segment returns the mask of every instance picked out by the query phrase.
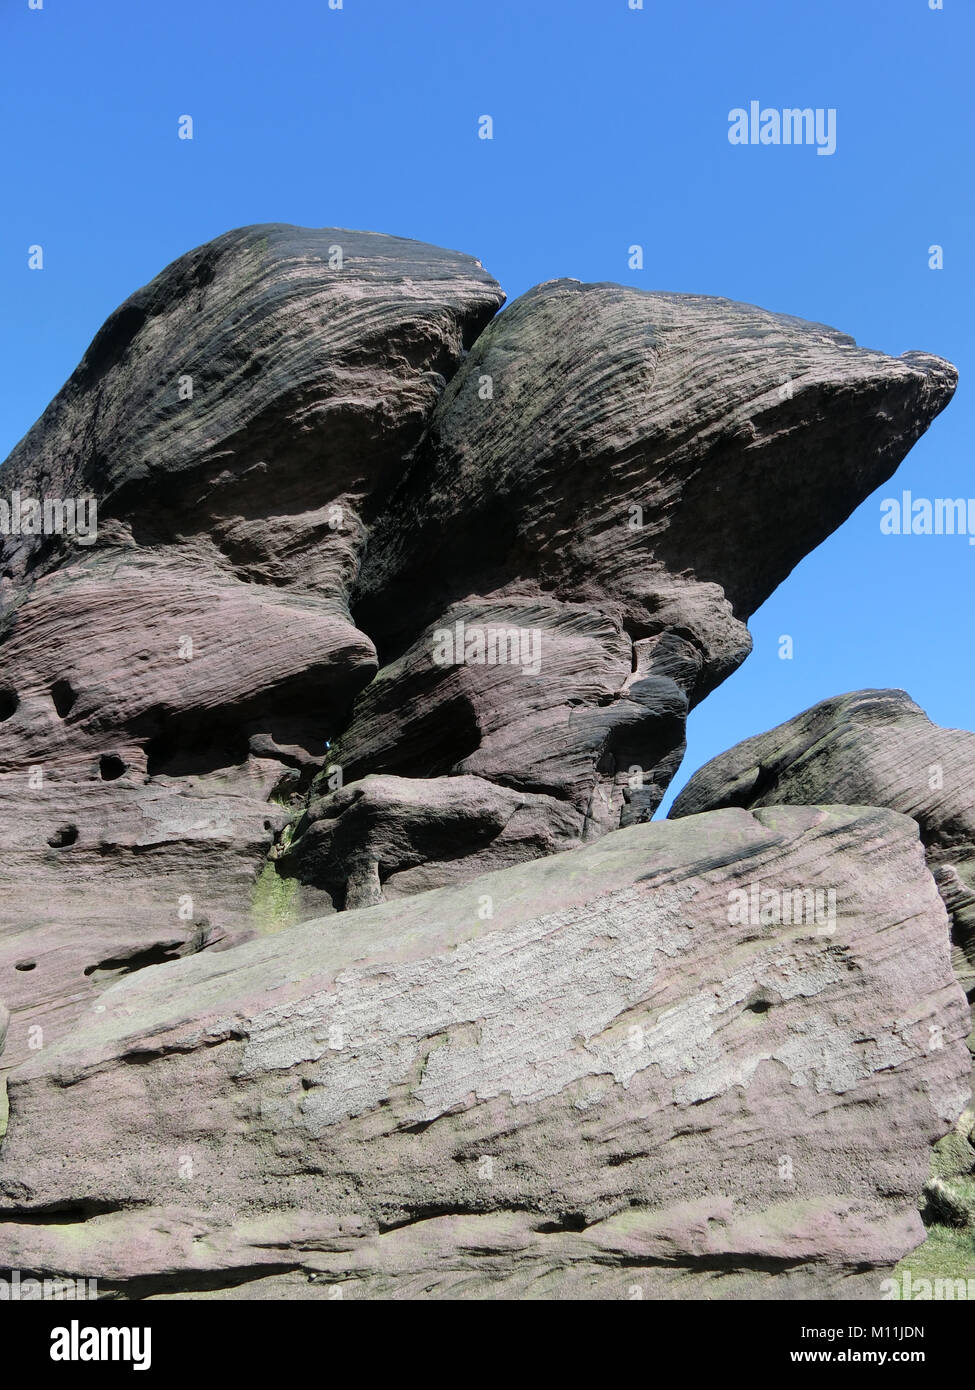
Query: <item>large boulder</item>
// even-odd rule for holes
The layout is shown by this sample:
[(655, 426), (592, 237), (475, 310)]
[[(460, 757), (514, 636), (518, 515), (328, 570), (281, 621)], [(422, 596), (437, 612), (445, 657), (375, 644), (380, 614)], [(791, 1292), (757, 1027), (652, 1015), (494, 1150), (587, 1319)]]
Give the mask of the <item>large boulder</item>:
[[(824, 327), (726, 301), (559, 281), (538, 287), (495, 319), (504, 293), (473, 258), (371, 233), (270, 226), (235, 231), (184, 256), (110, 317), (68, 383), (4, 465), (8, 531), (0, 540), (0, 976), (2, 1055), (0, 1205), (4, 1260), (24, 1270), (78, 1271), (133, 1294), (232, 1288), (306, 1294), (334, 1282), (366, 1292), (615, 1297), (637, 1267), (649, 1297), (669, 1291), (858, 1296), (922, 1234), (916, 1207), (931, 1143), (959, 1122), (964, 1001), (947, 973), (944, 916), (909, 820), (887, 811), (724, 812), (676, 827), (646, 825), (682, 757), (686, 713), (747, 655), (749, 613), (892, 470), (953, 394), (955, 369), (923, 352), (890, 359)], [(756, 875), (769, 877), (773, 899), (813, 903), (813, 918), (768, 918)], [(97, 533), (63, 534), (86, 497), (98, 503)], [(27, 498), (65, 523), (37, 531)]]
[[(827, 327), (720, 299), (557, 280), (532, 290), (493, 320), (474, 345), (433, 413), (428, 432), (376, 520), (352, 597), (357, 621), (377, 644), (381, 670), (359, 697), (330, 754), (348, 782), (372, 774), (408, 777), (476, 776), (525, 794), (556, 797), (573, 816), (579, 840), (651, 817), (683, 755), (686, 712), (741, 663), (751, 647), (745, 620), (800, 561), (885, 479), (951, 396), (956, 374), (950, 364), (921, 352), (888, 358)], [(397, 866), (379, 863), (379, 891)], [(452, 872), (433, 863), (429, 881)]]
[(905, 691), (877, 689), (853, 692), (824, 700), (776, 728), (745, 740), (713, 759), (693, 775), (674, 802), (669, 816), (677, 818), (719, 808), (831, 803), (884, 806), (911, 816), (918, 823), (928, 862), (950, 915), (955, 967), (966, 992), (975, 993), (975, 733), (936, 726)]
[(571, 808), (555, 797), (522, 793), (473, 776), (410, 778), (372, 775), (311, 800), (295, 826), (293, 836), (275, 855), (276, 867), (287, 881), (292, 875), (305, 886), (305, 901), (312, 901), (307, 885), (321, 886), (324, 907), (355, 908), (471, 878), (476, 872), (558, 852), (580, 838)]
[[(160, 960), (227, 945), (308, 917), (440, 885), (580, 842), (651, 816), (682, 756), (686, 711), (748, 652), (747, 613), (891, 470), (953, 392), (954, 368), (922, 353), (891, 360), (825, 328), (729, 302), (559, 281), (531, 292), (485, 330), (505, 296), (473, 258), (378, 234), (269, 225), (232, 232), (182, 257), (110, 317), (69, 381), (3, 467), (10, 498), (98, 503), (97, 535), (52, 534), (26, 523), (0, 539), (0, 893), (0, 985), (13, 1014), (6, 1064), (65, 1028), (110, 979)], [(716, 492), (725, 518), (718, 529), (703, 523)], [(771, 518), (769, 544), (752, 544), (752, 525)]]
[[(697, 771), (675, 801), (670, 813), (674, 819), (730, 806), (751, 808), (828, 803), (880, 805), (909, 815), (917, 822), (926, 858), (950, 917), (953, 966), (970, 1002), (975, 1004), (975, 733), (936, 726), (903, 690), (864, 690), (825, 700), (769, 732), (743, 741)], [(975, 1229), (975, 1114), (971, 1108), (962, 1114), (953, 1134), (938, 1145), (926, 1194), (925, 1213), (932, 1222)], [(975, 1059), (975, 1030), (968, 1042)], [(969, 1260), (975, 1267), (975, 1247)]]
[[(72, 377), (3, 466), (5, 499), (71, 501), (79, 531), (35, 534), (33, 519), (0, 538), (0, 888), (0, 989), (13, 1013), (5, 1065), (63, 1029), (111, 978), (157, 960), (225, 945), (288, 919), (276, 881), (261, 870), (291, 814), (282, 804), (319, 769), (355, 695), (376, 674), (375, 644), (350, 618), (349, 593), (366, 537), (365, 511), (388, 491), (463, 355), (505, 296), (471, 257), (374, 233), (268, 225), (234, 231), (181, 257), (110, 316)], [(83, 534), (89, 524), (88, 497), (97, 504), (97, 534)]]
[(883, 809), (739, 809), (623, 830), (586, 847), (240, 945), (145, 969), (110, 986), (72, 1034), (38, 1053), (10, 1076), (10, 1127), (0, 1155), (0, 1223), (5, 1263), (35, 1273), (81, 1274), (130, 1296), (200, 1293), (252, 1296), (649, 1298), (678, 1296), (877, 1298), (884, 1273), (924, 1236), (916, 1206), (934, 1141), (951, 1128), (967, 1096), (967, 1007), (950, 969), (945, 914), (910, 819)]

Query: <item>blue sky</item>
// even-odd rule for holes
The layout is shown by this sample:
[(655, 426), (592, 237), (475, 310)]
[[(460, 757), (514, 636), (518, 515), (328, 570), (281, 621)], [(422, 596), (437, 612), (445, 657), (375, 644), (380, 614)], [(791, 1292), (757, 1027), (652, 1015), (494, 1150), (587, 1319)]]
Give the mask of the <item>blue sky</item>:
[[(688, 753), (674, 790), (708, 757), (829, 695), (864, 686), (904, 686), (938, 723), (971, 728), (973, 548), (961, 537), (881, 536), (878, 500), (903, 486), (926, 497), (971, 495), (972, 294), (975, 2), (950, 0), (933, 12), (927, 0), (651, 0), (637, 11), (625, 0), (347, 0), (335, 11), (323, 0), (197, 0), (184, 6), (155, 0), (0, 1), (0, 110), (5, 131), (0, 232), (1, 371), (0, 458), (24, 434), (75, 366), (107, 313), (180, 253), (234, 226), (267, 221), (366, 228), (423, 239), (477, 255), (513, 298), (537, 282), (562, 275), (733, 297), (825, 322), (891, 354), (918, 347), (952, 358), (963, 375), (956, 397), (896, 476), (795, 571), (751, 621), (755, 653), (690, 719)], [(729, 111), (754, 99), (769, 107), (835, 107), (838, 149), (827, 158), (808, 147), (733, 147), (727, 139)], [(44, 271), (27, 270), (27, 247), (44, 246)], [(178, 117), (193, 116), (194, 140), (177, 140)], [(627, 248), (644, 246), (644, 270), (628, 269)], [(928, 269), (928, 247), (944, 246), (944, 270)], [(480, 115), (493, 116), (494, 140), (476, 138)], [(778, 659), (780, 634), (794, 638), (793, 660)]]

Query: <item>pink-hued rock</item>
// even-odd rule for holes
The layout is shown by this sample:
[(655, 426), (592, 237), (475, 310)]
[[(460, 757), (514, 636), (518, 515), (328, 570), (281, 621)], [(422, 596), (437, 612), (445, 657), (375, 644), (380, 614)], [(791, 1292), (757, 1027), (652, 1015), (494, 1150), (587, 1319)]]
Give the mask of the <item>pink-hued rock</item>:
[[(132, 1296), (200, 1292), (244, 1296), (393, 1298), (877, 1297), (884, 1272), (924, 1237), (916, 1205), (934, 1141), (949, 1130), (968, 1096), (967, 1004), (950, 968), (945, 914), (911, 820), (883, 809), (793, 808), (722, 812), (616, 832), (588, 847), (484, 875), (468, 883), (301, 925), (282, 935), (140, 971), (108, 989), (78, 1028), (10, 1075), (10, 1127), (0, 1155), (0, 1262), (38, 1272), (84, 1274)], [(808, 890), (823, 911), (770, 911), (796, 889)], [(741, 909), (757, 891), (765, 914)]]
[[(535, 287), (491, 321), (451, 380), (422, 441), (378, 516), (352, 592), (356, 619), (377, 643), (382, 667), (362, 693), (332, 750), (348, 781), (376, 773), (422, 778), (470, 774), (525, 793), (558, 797), (573, 809), (583, 839), (652, 817), (681, 759), (687, 712), (738, 666), (751, 648), (746, 619), (802, 559), (883, 481), (951, 397), (958, 376), (949, 363), (922, 352), (891, 358), (825, 326), (721, 299), (558, 280)], [(475, 647), (461, 666), (437, 662), (438, 634), (460, 630), (500, 628), (524, 642), (518, 662), (481, 660)]]
[(698, 770), (673, 802), (672, 819), (730, 805), (749, 807), (823, 803), (882, 805), (911, 816), (918, 823), (927, 858), (951, 918), (956, 972), (968, 992), (975, 992), (975, 732), (936, 726), (904, 690), (885, 689), (856, 691), (827, 699), (771, 730), (737, 744)]
[[(954, 969), (970, 1002), (975, 1003), (975, 733), (936, 726), (904, 690), (884, 689), (852, 692), (823, 701), (776, 728), (737, 744), (697, 771), (673, 803), (672, 819), (732, 805), (748, 807), (833, 803), (882, 805), (912, 817), (917, 822), (927, 862), (949, 914)], [(970, 1109), (935, 1154), (932, 1182), (925, 1189), (928, 1218), (975, 1230), (975, 1115)], [(969, 1036), (969, 1048), (975, 1057), (975, 1031)]]
[(505, 296), (472, 257), (373, 233), (268, 225), (231, 232), (177, 260), (109, 318), (70, 380), (3, 466), (4, 498), (95, 498), (98, 524), (93, 542), (63, 535), (0, 536), (0, 994), (12, 1011), (5, 1066), (58, 1035), (118, 973), (167, 957), (239, 941), (291, 918), (258, 883), (269, 853), (293, 813), (282, 805), (325, 761), (327, 744), (376, 670), (375, 644), (351, 619), (348, 596), (368, 530), (364, 515), (402, 470), (453, 370)]
[[(537, 287), (496, 319), (504, 293), (472, 257), (373, 233), (267, 225), (229, 233), (179, 259), (109, 318), (72, 377), (3, 467), (5, 499), (93, 500), (98, 535), (0, 534), (0, 1267), (92, 1277), (131, 1296), (407, 1297), (876, 1296), (878, 1275), (922, 1238), (918, 1200), (932, 1144), (955, 1123), (965, 1103), (965, 1001), (949, 972), (945, 915), (911, 821), (887, 810), (821, 808), (727, 811), (661, 826), (647, 824), (681, 758), (687, 711), (745, 659), (749, 613), (892, 470), (951, 397), (957, 373), (939, 357), (866, 351), (835, 330), (727, 301), (559, 281)], [(776, 902), (832, 904), (827, 922), (763, 917), (763, 888)]]

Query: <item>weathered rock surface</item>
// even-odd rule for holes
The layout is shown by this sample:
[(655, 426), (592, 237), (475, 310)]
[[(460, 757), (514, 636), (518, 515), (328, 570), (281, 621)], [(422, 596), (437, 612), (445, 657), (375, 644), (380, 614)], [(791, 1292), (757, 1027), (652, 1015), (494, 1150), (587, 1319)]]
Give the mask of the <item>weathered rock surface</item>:
[(975, 733), (936, 726), (906, 692), (899, 690), (864, 690), (827, 699), (767, 733), (745, 740), (699, 769), (672, 804), (672, 819), (729, 806), (809, 805), (826, 803), (885, 806), (910, 816), (918, 822), (929, 865), (951, 917), (955, 969), (967, 993), (975, 992)]
[[(964, 1107), (968, 1070), (966, 1001), (950, 970), (945, 915), (910, 819), (882, 809), (774, 808), (632, 827), (582, 849), (493, 873), (463, 885), (300, 926), (283, 936), (142, 970), (108, 989), (82, 1025), (10, 1076), (11, 1123), (0, 1157), (0, 1262), (35, 1272), (80, 1273), (135, 1295), (202, 1290), (313, 1298), (340, 1284), (347, 1296), (626, 1298), (637, 1284), (645, 1296), (876, 1297), (882, 1272), (924, 1235), (916, 1205), (935, 1141)], [(797, 886), (836, 894), (831, 927), (808, 916), (784, 926), (743, 921), (729, 909), (731, 889), (790, 892)]]
[(311, 777), (355, 694), (376, 673), (375, 645), (351, 620), (347, 597), (366, 535), (365, 507), (389, 489), (463, 353), (504, 299), (499, 286), (469, 257), (381, 234), (269, 225), (229, 233), (179, 259), (111, 316), (68, 383), (3, 467), (6, 497), (97, 498), (99, 535), (91, 546), (52, 535), (3, 536), (0, 588), (0, 847), (0, 993), (13, 1012), (5, 1064), (25, 1054), (31, 1027), (56, 1035), (115, 972), (242, 937), (277, 921), (280, 894), (262, 887), (257, 875), (290, 814), (278, 803)]
[[(332, 750), (348, 781), (371, 773), (419, 777), (472, 774), (525, 793), (557, 797), (571, 808), (583, 839), (651, 817), (681, 759), (686, 712), (744, 659), (751, 646), (745, 620), (806, 553), (826, 537), (892, 470), (954, 390), (954, 368), (921, 352), (891, 360), (826, 327), (719, 299), (661, 294), (560, 280), (533, 289), (489, 324), (448, 386), (424, 439), (376, 522), (352, 596), (357, 620), (377, 643), (382, 666)], [(506, 635), (498, 662), (476, 644), (497, 630)]]
[[(0, 536), (0, 1138), (10, 1123), (0, 1151), (0, 1266), (97, 1278), (130, 1294), (315, 1296), (335, 1284), (361, 1295), (622, 1297), (635, 1281), (650, 1295), (875, 1297), (876, 1277), (923, 1236), (917, 1204), (933, 1141), (963, 1123), (965, 1006), (949, 972), (944, 911), (906, 811), (821, 808), (723, 811), (676, 825), (646, 826), (680, 760), (687, 712), (748, 654), (747, 617), (797, 562), (885, 478), (952, 395), (955, 369), (922, 352), (891, 359), (826, 328), (730, 302), (560, 281), (538, 287), (496, 319), (504, 293), (471, 257), (375, 234), (269, 225), (230, 233), (178, 260), (108, 320), (72, 378), (4, 465), (5, 497), (98, 499), (98, 537)], [(924, 842), (960, 939), (972, 927), (968, 824), (952, 812)], [(777, 894), (835, 893), (836, 923), (735, 918), (728, 890), (763, 881)]]
[[(9, 910), (0, 934), (0, 988), (13, 1013), (6, 1065), (23, 1056), (29, 1040), (60, 1032), (111, 977), (159, 959), (217, 947), (318, 914), (426, 889), (592, 838), (651, 816), (681, 758), (686, 709), (738, 664), (750, 647), (744, 617), (893, 467), (953, 392), (955, 369), (923, 353), (892, 360), (826, 328), (724, 301), (558, 282), (535, 289), (482, 333), (504, 294), (472, 258), (377, 234), (270, 226), (234, 231), (178, 260), (108, 319), (75, 374), (3, 467), (9, 490), (31, 498), (96, 496), (100, 527), (90, 547), (53, 535), (4, 536), (0, 572), (0, 886)], [(464, 639), (437, 655), (444, 634), (496, 640), (479, 661)], [(765, 518), (771, 537), (756, 547), (752, 529)], [(704, 524), (719, 504), (722, 526)]]
[[(822, 702), (776, 728), (738, 744), (697, 771), (674, 802), (670, 817), (678, 818), (729, 806), (749, 808), (829, 803), (882, 805), (911, 816), (918, 824), (927, 860), (950, 917), (954, 969), (971, 1002), (975, 1002), (975, 733), (936, 726), (904, 690), (866, 690), (845, 694)], [(926, 1194), (933, 1216), (975, 1228), (975, 1116), (968, 1110), (953, 1135), (938, 1147), (933, 1184)], [(960, 1198), (944, 1185), (949, 1178), (960, 1178)], [(968, 1041), (975, 1056), (975, 1032)]]
[(275, 861), (282, 873), (324, 888), (328, 905), (348, 909), (372, 905), (380, 901), (472, 878), (472, 857), (482, 871), (558, 852), (579, 840), (579, 827), (570, 807), (556, 798), (517, 792), (476, 777), (462, 775), (424, 779), (373, 775), (312, 800), (295, 828), (294, 839)]

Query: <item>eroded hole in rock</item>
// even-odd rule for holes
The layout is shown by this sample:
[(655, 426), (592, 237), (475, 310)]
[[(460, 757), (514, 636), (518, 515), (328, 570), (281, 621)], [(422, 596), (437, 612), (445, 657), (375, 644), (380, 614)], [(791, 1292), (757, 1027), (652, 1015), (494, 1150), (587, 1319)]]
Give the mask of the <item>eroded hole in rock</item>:
[(79, 832), (77, 826), (68, 825), (59, 828), (48, 840), (48, 845), (53, 848), (63, 848), (74, 844), (78, 839)]
[(12, 689), (6, 688), (0, 689), (0, 722), (10, 718), (17, 710), (19, 703), (18, 697)]
[(559, 1218), (542, 1223), (534, 1228), (540, 1233), (577, 1232), (585, 1231), (587, 1223), (584, 1213), (576, 1212), (563, 1213)]
[(36, 968), (36, 961), (30, 960), (24, 960), (16, 963), (14, 968), (18, 971), (25, 972), (30, 971)]
[(62, 719), (66, 718), (77, 698), (77, 693), (68, 681), (63, 679), (55, 682), (51, 688), (51, 696), (58, 716)]
[[(422, 709), (428, 689), (432, 691), (436, 682), (425, 679), (417, 682), (414, 698), (420, 712), (410, 725), (410, 735), (384, 751), (383, 755), (375, 764), (359, 765), (354, 761), (345, 770), (346, 782), (370, 772), (429, 778), (446, 775), (458, 764), (476, 752), (481, 746), (483, 737), (477, 716), (465, 694)], [(380, 704), (370, 714), (378, 721), (387, 717), (387, 711)]]
[(280, 804), (286, 805), (296, 801), (307, 791), (315, 775), (314, 770), (309, 768), (301, 771), (292, 768), (288, 768), (272, 789), (269, 799)]
[(772, 1007), (772, 1000), (764, 994), (759, 993), (755, 993), (745, 1002), (745, 1011), (753, 1014), (760, 1015), (767, 1013)]
[(119, 756), (112, 754), (105, 754), (100, 757), (99, 764), (99, 775), (102, 780), (111, 781), (120, 778), (127, 769), (125, 762)]

